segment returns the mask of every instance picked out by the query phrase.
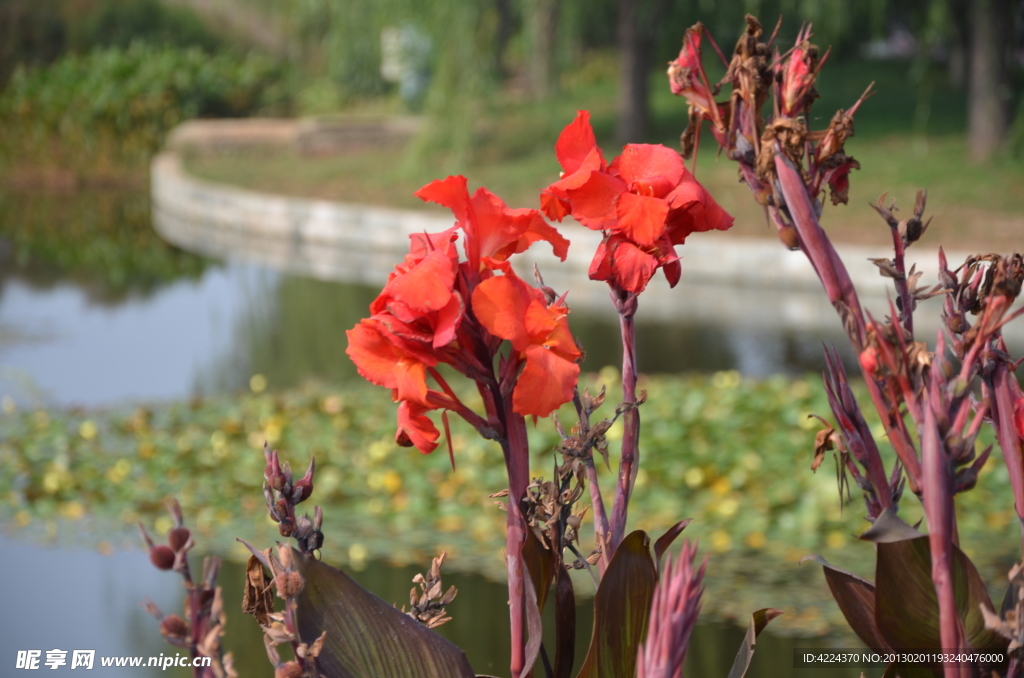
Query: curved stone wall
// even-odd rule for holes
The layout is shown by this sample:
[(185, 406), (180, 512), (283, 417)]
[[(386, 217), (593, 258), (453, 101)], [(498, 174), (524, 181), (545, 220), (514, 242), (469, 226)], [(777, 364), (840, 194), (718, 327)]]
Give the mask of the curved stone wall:
[[(298, 275), (375, 285), (381, 283), (407, 250), (410, 233), (445, 230), (453, 220), (442, 212), (401, 210), (265, 194), (197, 179), (184, 172), (179, 155), (170, 150), (155, 157), (151, 168), (154, 225), (165, 239), (184, 248), (213, 257), (246, 260)], [(672, 291), (659, 275), (641, 299), (641, 318), (720, 323), (732, 326), (808, 328), (839, 334), (838, 321), (808, 261), (801, 253), (788, 251), (775, 240), (746, 240), (714, 234), (694, 234), (682, 248), (683, 281)], [(547, 284), (558, 290), (570, 289), (569, 304), (578, 309), (610, 310), (605, 286), (588, 282), (586, 273), (601, 234), (567, 222), (558, 227), (572, 243), (567, 262), (558, 262), (542, 242), (515, 259), (520, 274), (525, 275), (536, 262)], [(867, 308), (880, 317), (887, 315), (891, 280), (881, 277), (868, 257), (888, 254), (850, 245), (838, 247)], [(925, 280), (936, 280), (937, 250), (911, 251), (910, 259), (923, 271)], [(919, 313), (924, 338), (938, 328), (939, 301), (930, 300)], [(949, 252), (949, 261), (962, 261), (964, 255)]]

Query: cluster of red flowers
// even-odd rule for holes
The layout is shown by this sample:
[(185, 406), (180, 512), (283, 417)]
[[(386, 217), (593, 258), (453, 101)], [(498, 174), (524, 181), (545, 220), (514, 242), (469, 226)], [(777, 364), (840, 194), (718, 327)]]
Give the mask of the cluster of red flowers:
[[(510, 255), (524, 251), (537, 240), (549, 241), (558, 257), (564, 261), (569, 243), (533, 209), (509, 209), (500, 198), (481, 187), (470, 197), (465, 177), (458, 176), (432, 182), (416, 193), (419, 198), (449, 207), (457, 219), (455, 227), (441, 233), (411, 235), (410, 252), (390, 275), (386, 286), (370, 307), (371, 315), (348, 332), (348, 353), (361, 375), (373, 383), (392, 389), (398, 408), (398, 442), (430, 453), (437, 445), (439, 431), (426, 413), (438, 409), (455, 411), (479, 427), (494, 425), (495, 412), (487, 411), (489, 421), (475, 415), (462, 404), (436, 368), (445, 363), (486, 389), (500, 385), (512, 393), (514, 412), (523, 415), (545, 416), (570, 399), (579, 373), (579, 352), (569, 330), (563, 300), (548, 300), (544, 293), (520, 280), (506, 260)], [(513, 344), (501, 376), (495, 376), (494, 359), (503, 339)], [(462, 230), (465, 259), (461, 261), (455, 245)], [(428, 387), (428, 376), (432, 377), (439, 390)]]
[[(431, 452), (441, 435), (427, 413), (439, 409), (458, 413), (486, 435), (500, 429), (499, 400), (511, 392), (513, 412), (525, 416), (546, 416), (572, 398), (579, 372), (580, 352), (568, 328), (564, 300), (524, 283), (506, 260), (541, 239), (550, 243), (557, 257), (565, 261), (569, 243), (535, 209), (512, 209), (484, 187), (470, 196), (464, 176), (435, 181), (416, 192), (419, 198), (451, 208), (457, 224), (445, 232), (412, 235), (410, 249), (370, 308), (371, 315), (348, 332), (348, 353), (361, 375), (373, 383), (392, 389), (398, 408), (398, 443)], [(609, 165), (596, 143), (587, 112), (579, 112), (557, 140), (556, 155), (564, 170), (563, 178), (542, 192), (541, 207), (550, 218), (560, 220), (571, 213), (582, 225), (606, 233), (590, 268), (590, 277), (637, 295), (660, 267), (673, 286), (678, 282), (681, 268), (674, 250), (691, 232), (730, 228), (733, 220), (692, 176), (677, 153), (663, 146), (631, 144)], [(436, 368), (446, 364), (475, 382), (485, 396), (486, 418), (465, 407)], [(495, 361), (503, 339), (513, 347), (495, 371)], [(465, 260), (460, 260), (456, 244), (462, 231)]]
[(731, 228), (734, 219), (723, 210), (685, 167), (679, 154), (662, 145), (630, 144), (610, 164), (606, 163), (596, 140), (586, 111), (579, 111), (575, 120), (564, 129), (556, 144), (556, 155), (563, 169), (563, 177), (544, 190), (541, 200), (542, 208), (549, 218), (559, 221), (569, 214), (587, 228), (604, 231), (605, 236), (592, 261), (589, 273), (591, 279), (606, 281), (627, 292), (638, 293), (644, 289), (658, 268), (663, 268), (670, 285), (674, 287), (680, 278), (681, 268), (674, 247), (684, 242), (690, 233)]

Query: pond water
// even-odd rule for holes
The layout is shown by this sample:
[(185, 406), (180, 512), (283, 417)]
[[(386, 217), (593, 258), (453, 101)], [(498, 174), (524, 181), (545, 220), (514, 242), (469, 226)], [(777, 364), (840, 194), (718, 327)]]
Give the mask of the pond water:
[[(149, 229), (147, 211), (127, 208), (123, 203), (146, 203), (144, 196), (115, 194), (103, 196), (0, 196), (0, 347), (0, 394), (21, 403), (96, 406), (127, 402), (175, 399), (242, 388), (254, 373), (265, 374), (271, 387), (287, 387), (314, 376), (332, 381), (357, 378), (344, 352), (344, 333), (362, 317), (378, 289), (358, 284), (317, 280), (289, 275), (241, 261), (209, 261), (156, 242), (145, 243), (150, 250), (170, 249), (179, 260), (155, 277), (144, 268), (150, 261), (116, 261), (118, 255), (101, 254), (91, 258), (73, 251), (91, 237), (106, 236), (110, 251), (137, 245), (134, 240)], [(647, 372), (717, 371), (735, 369), (752, 376), (820, 370), (822, 340), (846, 347), (838, 328), (833, 334), (748, 326), (733, 328), (713, 323), (651, 317), (640, 310), (638, 347), (641, 369)], [(615, 321), (607, 314), (574, 312), (571, 323), (587, 351), (585, 367), (594, 370), (620, 362)], [(101, 225), (70, 229), (79, 240), (58, 244), (49, 222), (60, 219), (81, 220), (80, 213), (127, 222), (120, 227), (132, 237), (104, 233)], [(30, 234), (42, 232), (50, 238), (33, 240)], [(96, 205), (113, 201), (104, 211)]]
[[(313, 378), (336, 383), (359, 378), (344, 353), (344, 332), (362, 318), (377, 289), (356, 284), (322, 281), (285, 274), (236, 260), (212, 261), (171, 248), (152, 233), (145, 194), (89, 194), (57, 197), (0, 194), (0, 400), (18, 407), (75, 406), (106, 408), (126, 403), (174, 400), (244, 388), (255, 373), (264, 375), (271, 388), (284, 388)], [(19, 649), (95, 649), (98, 655), (157, 655), (171, 651), (137, 602), (149, 596), (167, 612), (179, 610), (180, 586), (173, 575), (155, 571), (142, 551), (121, 546), (127, 536), (116, 529), (116, 540), (80, 532), (54, 540), (32, 529), (0, 536), (0, 579), (8, 583), (8, 604), (19, 615), (0, 638), (0, 661), (11, 661)], [(845, 347), (842, 334), (750, 326), (730, 327), (704, 321), (647, 319), (640, 313), (640, 369), (649, 372), (738, 370), (751, 376), (821, 370), (821, 341)], [(445, 579), (460, 589), (453, 620), (440, 631), (467, 650), (475, 670), (502, 675), (507, 665), (507, 619), (502, 612), (507, 596), (504, 585), (457, 571)], [(270, 676), (257, 626), (239, 614), (241, 566), (229, 561), (222, 572), (230, 619), (225, 645), (235, 652), (241, 676)], [(749, 676), (858, 676), (860, 671), (792, 669), (792, 648), (856, 644), (845, 636), (796, 640), (767, 633)], [(698, 627), (690, 647), (688, 675), (725, 676), (742, 638), (742, 628), (709, 622)], [(572, 323), (588, 351), (585, 370), (620, 362), (613, 340), (617, 329), (608, 315), (573, 313)], [(387, 601), (405, 601), (414, 569), (373, 562), (354, 577)], [(578, 614), (580, 654), (584, 650), (590, 622), (589, 601), (582, 601)], [(12, 526), (11, 508), (0, 505), (0, 525)]]

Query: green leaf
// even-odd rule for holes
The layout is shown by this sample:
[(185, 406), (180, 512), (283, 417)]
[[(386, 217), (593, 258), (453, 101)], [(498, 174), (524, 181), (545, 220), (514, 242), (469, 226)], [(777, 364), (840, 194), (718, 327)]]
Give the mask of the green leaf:
[(634, 676), (639, 648), (646, 634), (651, 602), (657, 580), (657, 572), (649, 550), (649, 538), (644, 531), (634, 531), (621, 542), (606, 571), (595, 596), (594, 627), (587, 657), (577, 678), (619, 678)]
[(784, 613), (780, 610), (773, 608), (764, 608), (753, 613), (743, 641), (727, 678), (743, 678), (748, 670), (755, 650), (757, 638), (771, 620)]
[(818, 554), (805, 556), (801, 561), (812, 560), (821, 564), (830, 590), (839, 607), (851, 628), (869, 649), (887, 649), (888, 645), (879, 631), (875, 619), (875, 606), (876, 590), (874, 584), (849, 572), (834, 567)]
[[(913, 539), (878, 544), (876, 578), (876, 621), (880, 632), (892, 649), (941, 649), (937, 595), (932, 579), (929, 537), (923, 536)], [(1005, 648), (1006, 642), (992, 631), (986, 629), (979, 605), (993, 609), (984, 583), (972, 562), (959, 548), (954, 545), (952, 571), (957, 613), (963, 622), (967, 641), (971, 648), (978, 650), (996, 650)]]
[(306, 582), (297, 600), (297, 627), (301, 642), (311, 644), (326, 630), (326, 639), (318, 661), (320, 671), (328, 678), (362, 678), (366, 676), (386, 676), (390, 678), (474, 678), (464, 651), (361, 587), (341, 571), (293, 550), (292, 554), (296, 569)]

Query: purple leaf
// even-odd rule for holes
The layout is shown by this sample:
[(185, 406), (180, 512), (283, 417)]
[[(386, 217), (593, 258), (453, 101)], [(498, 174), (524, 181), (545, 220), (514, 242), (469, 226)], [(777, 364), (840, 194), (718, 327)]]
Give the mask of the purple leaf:
[(888, 646), (877, 627), (875, 619), (875, 602), (876, 592), (874, 584), (849, 572), (833, 567), (819, 554), (813, 554), (804, 557), (801, 562), (812, 560), (822, 565), (826, 581), (835, 600), (851, 628), (869, 649), (886, 649)]
[(661, 537), (656, 540), (654, 548), (656, 563), (660, 571), (662, 558), (664, 554), (674, 541), (690, 523), (693, 519), (686, 519), (676, 523), (665, 532)]
[[(929, 537), (923, 536), (913, 539), (878, 544), (876, 578), (876, 623), (881, 634), (892, 649), (941, 649), (937, 596), (932, 578)], [(952, 574), (957, 613), (962, 621), (966, 640), (972, 649), (988, 651), (1005, 649), (1006, 643), (996, 633), (985, 628), (980, 606), (985, 605), (989, 610), (993, 609), (984, 583), (972, 562), (959, 548), (953, 545)]]
[(638, 651), (646, 633), (650, 606), (657, 580), (657, 571), (649, 550), (649, 537), (642, 531), (634, 531), (620, 543), (602, 579), (595, 598), (593, 635), (587, 657), (577, 678), (618, 678), (635, 675)]
[(328, 678), (360, 678), (366, 676), (386, 676), (390, 678), (473, 678), (474, 674), (463, 651), (450, 642), (361, 587), (343, 572), (293, 550), (292, 555), (296, 570), (306, 583), (297, 599), (297, 627), (301, 642), (312, 644), (325, 630), (327, 634), (318, 662), (321, 673)]
[(773, 608), (766, 608), (753, 613), (743, 641), (727, 678), (743, 678), (748, 670), (755, 650), (757, 638), (771, 620), (784, 613), (780, 610)]

